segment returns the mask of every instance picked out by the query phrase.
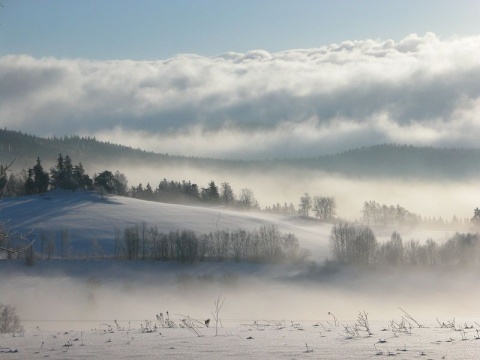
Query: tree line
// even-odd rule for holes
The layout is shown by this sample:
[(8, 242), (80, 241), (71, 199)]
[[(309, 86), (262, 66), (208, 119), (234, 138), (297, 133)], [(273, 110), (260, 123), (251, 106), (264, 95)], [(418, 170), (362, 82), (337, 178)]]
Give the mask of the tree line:
[(124, 258), (130, 260), (147, 260), (189, 262), (220, 261), (253, 262), (271, 263), (304, 261), (309, 255), (308, 251), (300, 248), (298, 240), (293, 233), (282, 234), (275, 225), (261, 226), (258, 230), (248, 231), (239, 229), (235, 231), (221, 230), (199, 235), (192, 231), (186, 230), (180, 231), (160, 232), (156, 226), (148, 227), (145, 222), (124, 228), (123, 237), (117, 228), (115, 240), (115, 258)]
[[(106, 169), (92, 178), (85, 172), (82, 162), (74, 165), (70, 156), (59, 154), (56, 165), (48, 171), (44, 170), (40, 157), (38, 157), (34, 166), (25, 171), (0, 178), (0, 187), (3, 191), (3, 196), (18, 196), (43, 193), (53, 189), (76, 190), (95, 190), (103, 194), (113, 194), (146, 200), (171, 203), (188, 204), (219, 205), (240, 210), (253, 210), (286, 215), (299, 215), (307, 218), (313, 216), (322, 221), (332, 222), (337, 219), (337, 206), (336, 199), (332, 196), (311, 196), (307, 191), (300, 197), (297, 209), (292, 203), (276, 204), (262, 209), (252, 190), (248, 188), (242, 188), (237, 195), (229, 182), (223, 182), (218, 185), (212, 180), (204, 188), (190, 181), (178, 181), (162, 179), (154, 189), (148, 182), (145, 187), (141, 184), (128, 188), (128, 181), (125, 175), (118, 171), (114, 173)], [(455, 215), (450, 222), (439, 218), (423, 218), (399, 205), (385, 205), (372, 200), (364, 202), (361, 212), (360, 222), (370, 226), (392, 226), (407, 225), (412, 226), (423, 224), (438, 227), (456, 227), (471, 221), (456, 219)], [(471, 222), (478, 221), (475, 214)]]
[(390, 205), (390, 206), (383, 204), (382, 205), (375, 201), (369, 201), (364, 203), (362, 210), (362, 221), (368, 225), (397, 225), (408, 224), (413, 225), (421, 222), (422, 220), (421, 216), (415, 214), (397, 204), (396, 206)]
[(392, 144), (385, 144), (359, 148), (333, 154), (301, 159), (283, 159), (259, 161), (224, 160), (177, 156), (155, 153), (107, 142), (100, 141), (93, 137), (68, 136), (44, 138), (2, 128), (0, 132), (0, 158), (3, 152), (9, 160), (15, 153), (20, 152), (22, 156), (17, 163), (21, 167), (25, 168), (39, 156), (46, 161), (53, 162), (58, 153), (68, 153), (75, 158), (88, 159), (97, 163), (111, 163), (120, 159), (127, 163), (149, 166), (160, 163), (165, 164), (174, 163), (198, 168), (207, 167), (235, 168), (239, 170), (262, 171), (266, 168), (286, 166), (294, 170), (315, 169), (350, 176), (360, 176), (369, 178), (388, 177), (399, 179), (409, 178), (414, 179), (473, 179), (478, 177), (479, 171), (473, 164), (478, 163), (480, 156), (480, 149), (464, 148), (449, 148), (419, 147), (410, 145)]
[(34, 251), (33, 247), (23, 255), (31, 266), (36, 259), (44, 260), (59, 259), (65, 260), (77, 257), (94, 259), (103, 258), (112, 258), (118, 260), (153, 261), (169, 261), (185, 263), (202, 262), (222, 262), (227, 261), (265, 263), (296, 263), (305, 261), (310, 256), (310, 252), (300, 247), (297, 237), (291, 233), (281, 233), (276, 225), (264, 225), (257, 229), (250, 231), (239, 229), (234, 231), (222, 230), (201, 234), (188, 230), (161, 232), (157, 226), (149, 226), (145, 221), (121, 229), (115, 227), (113, 239), (108, 245), (109, 250), (101, 246), (97, 240), (92, 240), (89, 248), (83, 247), (81, 251), (73, 248), (68, 228), (57, 232), (42, 230)]
[(372, 229), (366, 225), (343, 222), (333, 226), (330, 236), (331, 255), (334, 263), (362, 266), (399, 266), (403, 265), (414, 266), (432, 266), (465, 267), (480, 265), (480, 234), (457, 233), (441, 245), (430, 238), (423, 244), (416, 240), (411, 240), (404, 242), (400, 234), (396, 231), (392, 233), (390, 239), (383, 243), (379, 243)]
[(127, 179), (125, 175), (117, 171), (115, 174), (108, 170), (103, 171), (98, 174), (94, 174), (93, 179), (86, 173), (81, 162), (74, 165), (69, 155), (64, 156), (59, 154), (56, 165), (48, 171), (44, 170), (40, 157), (38, 157), (35, 165), (26, 171), (24, 170), (16, 174), (12, 173), (7, 177), (0, 178), (0, 187), (3, 191), (4, 196), (19, 196), (37, 194), (41, 194), (51, 190), (59, 189), (68, 190), (96, 190), (119, 195), (128, 195)]
[(81, 162), (74, 165), (70, 156), (59, 154), (56, 165), (48, 172), (44, 170), (40, 157), (38, 157), (34, 166), (17, 174), (11, 173), (9, 177), (0, 179), (0, 188), (4, 188), (4, 196), (18, 196), (36, 194), (41, 194), (53, 189), (76, 190), (96, 190), (105, 194), (113, 194), (146, 200), (170, 203), (218, 205), (240, 210), (253, 210), (286, 215), (299, 215), (308, 217), (312, 209), (315, 216), (321, 220), (332, 221), (336, 215), (336, 202), (334, 197), (317, 196), (311, 197), (307, 192), (302, 196), (297, 210), (293, 203), (275, 204), (262, 209), (252, 189), (242, 188), (237, 195), (229, 182), (223, 182), (218, 185), (212, 179), (205, 188), (189, 181), (178, 181), (162, 179), (154, 189), (148, 182), (145, 187), (141, 184), (128, 188), (128, 181), (125, 175), (119, 172), (104, 171), (91, 177), (86, 173)]
[[(361, 223), (371, 226), (408, 226), (425, 225), (437, 228), (457, 228), (460, 226), (476, 222), (476, 215), (471, 219), (459, 219), (454, 214), (450, 221), (445, 220), (441, 217), (423, 217), (410, 211), (399, 205), (391, 205), (381, 204), (372, 200), (364, 202), (361, 212), (362, 214), (360, 220)], [(480, 210), (478, 216), (480, 217)]]
[[(184, 263), (201, 262), (221, 262), (225, 261), (267, 263), (296, 263), (308, 261), (311, 252), (301, 247), (294, 233), (281, 233), (276, 225), (263, 225), (258, 229), (250, 231), (239, 229), (234, 231), (222, 230), (201, 234), (189, 230), (162, 232), (155, 226), (148, 226), (145, 221), (122, 229), (115, 227), (113, 240), (109, 246), (113, 251), (106, 251), (97, 241), (92, 240), (89, 251), (82, 253), (74, 252), (68, 230), (64, 229), (55, 236), (54, 232), (42, 231), (36, 248), (37, 254), (33, 254), (33, 249), (23, 255), (31, 264), (35, 258), (46, 260), (56, 258), (67, 259), (77, 256), (92, 258), (109, 258), (142, 261), (171, 261)], [(480, 233), (457, 233), (442, 244), (428, 238), (424, 243), (413, 239), (404, 241), (399, 233), (394, 231), (386, 242), (378, 241), (372, 228), (366, 225), (356, 223), (340, 222), (333, 226), (330, 235), (331, 258), (326, 263), (362, 267), (428, 267), (467, 268), (480, 266)]]
[(129, 194), (131, 197), (145, 200), (172, 203), (192, 204), (199, 203), (214, 205), (223, 205), (223, 206), (249, 210), (253, 209), (260, 210), (260, 206), (251, 189), (245, 188), (241, 189), (240, 194), (237, 196), (229, 182), (222, 182), (219, 187), (213, 180), (209, 182), (207, 186), (200, 188), (197, 184), (190, 181), (176, 181), (164, 179), (159, 182), (157, 187), (153, 190), (149, 182), (145, 187), (141, 183), (135, 187), (131, 187)]

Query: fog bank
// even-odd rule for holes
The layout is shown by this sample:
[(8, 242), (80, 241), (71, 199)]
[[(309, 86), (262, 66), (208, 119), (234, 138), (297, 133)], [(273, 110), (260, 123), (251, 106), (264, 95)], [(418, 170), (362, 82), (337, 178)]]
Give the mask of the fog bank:
[(29, 324), (37, 323), (44, 327), (48, 327), (47, 321), (63, 321), (73, 329), (84, 326), (99, 326), (107, 322), (112, 325), (115, 319), (125, 326), (131, 321), (155, 320), (155, 315), (168, 311), (172, 320), (177, 321), (186, 316), (202, 320), (209, 319), (218, 295), (225, 296), (225, 304), (220, 314), (227, 327), (229, 322), (251, 322), (255, 320), (332, 321), (331, 311), (342, 324), (354, 320), (359, 311), (367, 311), (372, 319), (400, 319), (402, 314), (398, 307), (403, 308), (419, 320), (452, 317), (476, 317), (478, 291), (470, 287), (477, 274), (461, 271), (422, 270), (402, 269), (387, 271), (341, 271), (333, 273), (313, 272), (304, 267), (245, 264), (204, 264), (190, 265), (147, 263), (75, 262), (55, 263), (43, 262), (32, 268), (27, 268), (20, 264), (1, 262), (0, 266), (4, 275), (0, 281), (1, 288), (0, 302), (15, 305), (20, 316)]

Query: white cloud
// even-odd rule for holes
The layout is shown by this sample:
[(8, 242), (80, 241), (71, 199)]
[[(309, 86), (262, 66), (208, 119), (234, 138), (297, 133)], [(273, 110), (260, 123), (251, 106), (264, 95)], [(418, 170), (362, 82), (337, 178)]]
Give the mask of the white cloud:
[(92, 61), (77, 59), (33, 58), (27, 55), (0, 57), (0, 121), (3, 126), (41, 135), (82, 134), (156, 151), (187, 155), (258, 158), (292, 156), (309, 156), (382, 142), (395, 142), (440, 146), (476, 146), (480, 131), (477, 125), (480, 120), (480, 37), (440, 39), (430, 32), (424, 36), (410, 35), (400, 42), (375, 40), (349, 41), (319, 48), (270, 53), (263, 50), (254, 50), (245, 54), (229, 53), (212, 58), (184, 54), (164, 61)]

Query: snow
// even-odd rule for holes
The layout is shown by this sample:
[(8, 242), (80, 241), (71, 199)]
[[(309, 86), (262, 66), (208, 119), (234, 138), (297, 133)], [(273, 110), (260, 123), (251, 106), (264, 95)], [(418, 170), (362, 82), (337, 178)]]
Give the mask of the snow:
[[(478, 268), (452, 271), (406, 269), (402, 268), (371, 272), (348, 269), (332, 271), (307, 264), (198, 263), (190, 264), (146, 261), (78, 260), (39, 261), (33, 266), (26, 266), (22, 260), (0, 261), (0, 303), (15, 305), (25, 330), (15, 334), (0, 334), (0, 359), (68, 359), (93, 358), (116, 359), (156, 358), (177, 359), (361, 359), (395, 357), (399, 359), (476, 359), (480, 351), (478, 309), (479, 291), (475, 286), (480, 276)], [(21, 232), (38, 224), (39, 229), (69, 229), (72, 242), (79, 250), (95, 237), (105, 245), (113, 241), (113, 229), (125, 227), (143, 221), (164, 231), (189, 229), (201, 233), (224, 229), (256, 229), (265, 224), (276, 224), (282, 232), (295, 232), (302, 247), (309, 249), (319, 264), (328, 254), (328, 241), (331, 225), (271, 214), (232, 211), (222, 208), (206, 208), (149, 202), (114, 196), (104, 199), (94, 193), (80, 192), (73, 193), (53, 192), (45, 195), (1, 200), (0, 218), (7, 219)], [(343, 326), (354, 324), (360, 310), (369, 313), (372, 336), (361, 331), (358, 337), (348, 338)], [(398, 307), (406, 310), (425, 327), (412, 326), (407, 333), (394, 333), (391, 328), (391, 320), (399, 322), (405, 314)], [(221, 324), (216, 337), (213, 321), (214, 302), (220, 296), (226, 299), (220, 314)], [(200, 325), (195, 330), (178, 327), (186, 317), (200, 321), (211, 318), (210, 328)], [(167, 312), (177, 328), (164, 328), (156, 319), (156, 315)], [(444, 322), (455, 319), (456, 329), (441, 328), (436, 318)], [(339, 319), (336, 325), (329, 313), (333, 313)], [(147, 325), (150, 321), (151, 332), (142, 331)]]
[(114, 235), (114, 227), (122, 230), (126, 227), (144, 222), (149, 226), (156, 226), (160, 232), (168, 232), (178, 230), (192, 230), (199, 234), (222, 230), (234, 231), (239, 229), (252, 230), (271, 224), (277, 225), (281, 233), (295, 233), (301, 246), (311, 250), (313, 260), (322, 260), (329, 255), (328, 241), (331, 228), (330, 224), (302, 220), (294, 217), (252, 212), (239, 212), (220, 207), (211, 208), (144, 201), (125, 197), (113, 196), (103, 199), (100, 195), (90, 192), (74, 192), (55, 191), (39, 196), (29, 196), (18, 198), (4, 198), (0, 204), (0, 219), (10, 219), (13, 227), (22, 233), (37, 226), (37, 235), (41, 230), (54, 231), (68, 230), (73, 248), (79, 252), (86, 251), (94, 239), (100, 243), (105, 252), (113, 253)]
[[(478, 271), (460, 271), (451, 273), (423, 272), (397, 270), (389, 273), (348, 271), (332, 274), (317, 274), (313, 278), (308, 275), (308, 268), (294, 265), (215, 263), (180, 264), (174, 263), (118, 261), (43, 261), (30, 268), (21, 261), (0, 261), (0, 302), (15, 304), (25, 330), (22, 334), (0, 334), (0, 351), (15, 350), (19, 353), (0, 353), (0, 358), (17, 359), (34, 358), (68, 359), (91, 358), (119, 359), (150, 358), (189, 359), (259, 358), (264, 359), (363, 359), (395, 356), (400, 359), (475, 359), (480, 349), (476, 329), (480, 329), (478, 314), (478, 290), (472, 287), (479, 277)], [(347, 337), (343, 325), (354, 325), (358, 311), (367, 311), (373, 336), (361, 331), (353, 340)], [(394, 333), (389, 323), (393, 320), (400, 322), (404, 314), (398, 307), (406, 309), (425, 328), (418, 328), (412, 320), (410, 333)], [(220, 313), (219, 337), (214, 335), (212, 312), (218, 295), (226, 299)], [(210, 327), (200, 326), (196, 329), (200, 336), (190, 329), (177, 327), (187, 317), (202, 321), (211, 318)], [(162, 328), (155, 316), (168, 311), (177, 328)], [(466, 340), (462, 340), (462, 332), (439, 327), (436, 318), (443, 323), (456, 318), (456, 328), (474, 327), (465, 330)], [(154, 332), (142, 332), (148, 319)], [(329, 312), (334, 313), (338, 320), (337, 326)]]
[(0, 357), (7, 359), (38, 359), (42, 358), (57, 359), (76, 359), (93, 358), (116, 359), (151, 359), (155, 358), (170, 359), (244, 359), (248, 358), (263, 359), (354, 359), (386, 358), (394, 356), (399, 359), (476, 359), (480, 350), (480, 342), (474, 329), (466, 329), (464, 341), (461, 332), (434, 325), (422, 328), (413, 328), (409, 334), (395, 334), (388, 330), (388, 324), (376, 323), (372, 325), (373, 336), (362, 334), (358, 337), (349, 340), (342, 332), (342, 325), (336, 326), (325, 323), (320, 326), (316, 323), (305, 323), (271, 322), (264, 321), (256, 323), (250, 322), (239, 324), (225, 324), (219, 331), (219, 336), (215, 336), (215, 328), (198, 327), (199, 336), (187, 328), (158, 328), (151, 333), (142, 332), (140, 327), (146, 324), (131, 324), (119, 323), (124, 329), (117, 330), (114, 323), (110, 321), (111, 331), (106, 324), (84, 331), (68, 330), (62, 331), (50, 331), (39, 328), (32, 328), (19, 335), (5, 334), (0, 336)]

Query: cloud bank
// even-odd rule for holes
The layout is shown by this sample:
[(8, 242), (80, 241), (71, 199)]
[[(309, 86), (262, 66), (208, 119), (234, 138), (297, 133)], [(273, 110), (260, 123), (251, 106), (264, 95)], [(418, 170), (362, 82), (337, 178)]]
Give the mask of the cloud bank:
[(164, 153), (222, 158), (259, 158), (315, 156), (361, 146), (389, 142), (439, 146), (477, 146), (480, 133), (480, 36), (440, 39), (430, 32), (423, 36), (411, 35), (400, 41), (384, 40), (347, 41), (318, 48), (293, 50), (277, 53), (255, 50), (244, 54), (230, 53), (211, 58), (193, 55), (181, 55), (162, 61), (95, 61), (80, 59), (34, 58), (27, 55), (13, 55), (0, 58), (0, 123), (6, 127), (40, 135), (63, 135), (78, 134)]

